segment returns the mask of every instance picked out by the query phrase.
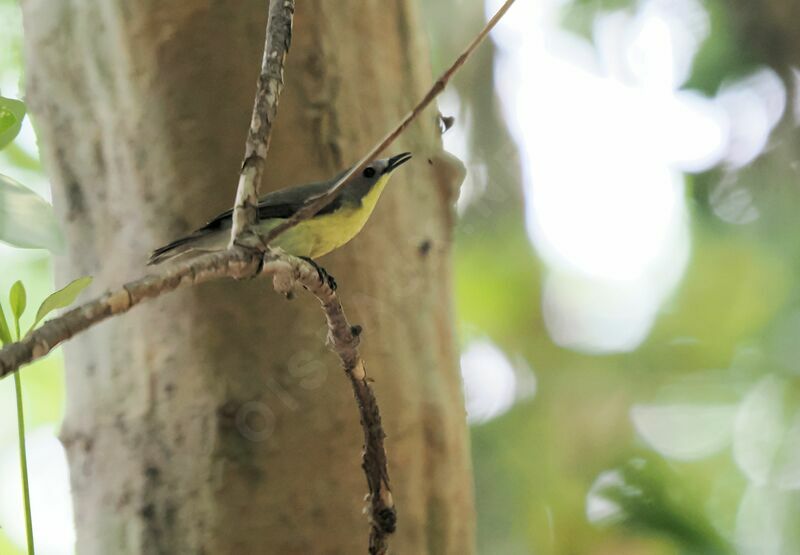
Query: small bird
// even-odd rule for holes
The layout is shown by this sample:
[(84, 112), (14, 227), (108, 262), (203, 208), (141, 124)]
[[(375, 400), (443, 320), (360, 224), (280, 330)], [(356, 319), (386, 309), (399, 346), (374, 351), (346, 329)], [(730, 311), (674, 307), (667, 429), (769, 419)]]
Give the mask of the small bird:
[[(297, 224), (274, 239), (271, 244), (282, 249), (288, 253), (311, 261), (341, 247), (358, 234), (369, 218), (392, 172), (411, 158), (411, 154), (407, 152), (384, 159), (375, 160), (365, 167), (359, 175), (352, 176), (338, 195), (312, 217)], [(342, 172), (329, 181), (293, 186), (269, 193), (260, 199), (258, 207), (260, 229), (264, 234), (298, 211), (308, 200), (325, 193), (347, 172)], [(212, 251), (225, 249), (229, 243), (232, 223), (232, 209), (218, 215), (201, 228), (188, 235), (155, 250), (150, 257), (148, 265), (157, 264), (191, 251)]]

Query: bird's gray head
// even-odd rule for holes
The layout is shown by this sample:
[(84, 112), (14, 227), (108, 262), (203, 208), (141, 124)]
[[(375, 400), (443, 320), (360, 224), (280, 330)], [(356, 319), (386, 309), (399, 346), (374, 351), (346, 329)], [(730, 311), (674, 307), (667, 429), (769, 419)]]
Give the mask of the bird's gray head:
[(412, 158), (411, 153), (406, 152), (387, 158), (375, 160), (367, 165), (359, 174), (353, 176), (348, 184), (345, 188), (345, 193), (347, 197), (359, 200), (367, 194), (383, 178), (388, 178), (392, 171)]

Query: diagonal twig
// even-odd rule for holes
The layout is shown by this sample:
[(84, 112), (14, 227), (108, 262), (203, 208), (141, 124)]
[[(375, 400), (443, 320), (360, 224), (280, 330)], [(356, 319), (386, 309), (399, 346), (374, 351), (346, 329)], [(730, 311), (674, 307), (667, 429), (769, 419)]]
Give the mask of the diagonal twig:
[(390, 132), (385, 135), (372, 149), (334, 183), (327, 192), (309, 201), (299, 210), (289, 218), (269, 231), (262, 239), (267, 245), (279, 235), (303, 221), (312, 217), (329, 203), (341, 190), (352, 176), (363, 170), (365, 166), (371, 162), (401, 134), (444, 89), (452, 77), (463, 65), (516, 0), (507, 0), (456, 59), (434, 83), (425, 95)]

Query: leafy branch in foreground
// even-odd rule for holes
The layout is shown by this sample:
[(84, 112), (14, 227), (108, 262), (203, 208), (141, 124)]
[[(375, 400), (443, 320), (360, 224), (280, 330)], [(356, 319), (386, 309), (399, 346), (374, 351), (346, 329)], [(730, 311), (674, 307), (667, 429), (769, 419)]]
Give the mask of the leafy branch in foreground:
[[(20, 467), (28, 553), (32, 555), (35, 553), (30, 499), (24, 417), (21, 376), (17, 371), (14, 376), (20, 459)], [(30, 333), (45, 316), (55, 310), (66, 307), (73, 303), (82, 290), (86, 288), (91, 282), (91, 277), (84, 277), (70, 283), (65, 287), (49, 295), (41, 304), (38, 310), (34, 321), (27, 333)], [(21, 319), (27, 308), (27, 295), (26, 290), (22, 282), (18, 280), (12, 286), (9, 293), (9, 304), (14, 326), (16, 341), (21, 341)], [(1, 302), (0, 304), (0, 345), (8, 344), (12, 342), (11, 332)]]
[[(51, 205), (33, 192), (9, 177), (0, 173), (0, 239), (18, 247), (27, 248), (43, 247), (58, 251), (61, 246), (61, 235)], [(24, 413), (21, 376), (17, 372), (14, 377), (20, 464), (21, 484), (25, 521), (27, 552), (31, 555), (35, 554), (29, 484)], [(0, 149), (10, 146), (20, 131), (26, 112), (25, 102), (0, 96)], [(27, 294), (23, 283), (18, 280), (12, 286), (9, 293), (9, 307), (13, 318), (14, 336), (18, 343), (22, 337), (20, 320), (27, 307)], [(33, 329), (45, 315), (55, 309), (71, 304), (85, 285), (77, 288), (74, 281), (65, 294), (63, 289), (48, 297), (39, 309), (37, 317), (29, 331)], [(0, 305), (0, 345), (12, 344), (12, 335), (1, 302)], [(85, 277), (82, 282), (88, 283)]]

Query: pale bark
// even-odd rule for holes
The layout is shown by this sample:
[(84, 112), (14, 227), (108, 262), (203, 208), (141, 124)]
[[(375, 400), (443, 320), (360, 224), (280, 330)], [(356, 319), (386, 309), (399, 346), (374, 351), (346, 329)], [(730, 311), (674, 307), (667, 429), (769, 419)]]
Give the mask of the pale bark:
[[(171, 295), (86, 333), (66, 348), (68, 399), (63, 435), (70, 461), (80, 553), (358, 553), (366, 550), (366, 528), (361, 512), (365, 483), (358, 465), (362, 437), (348, 384), (323, 342), (325, 325), (312, 298), (285, 302), (262, 280), (210, 283)], [(259, 66), (266, 15), (265, 2), (109, 2), (29, 0), (23, 2), (28, 53), (28, 92), (69, 243), (69, 253), (59, 264), (59, 278), (94, 274), (97, 291), (140, 274), (148, 250), (189, 230), (231, 204)], [(362, 348), (383, 412), (399, 529), (391, 547), (395, 553), (470, 553), (473, 549), (473, 510), (467, 439), (452, 329), (449, 246), (453, 185), (442, 157), (433, 112), (411, 128), (396, 150), (413, 150), (417, 160), (395, 176), (365, 231), (346, 248), (322, 261), (340, 283), (340, 294), (353, 320), (365, 326)], [(424, 92), (430, 78), (414, 2), (317, 1), (299, 3), (283, 98), (265, 174), (265, 190), (327, 176), (354, 160)]]

